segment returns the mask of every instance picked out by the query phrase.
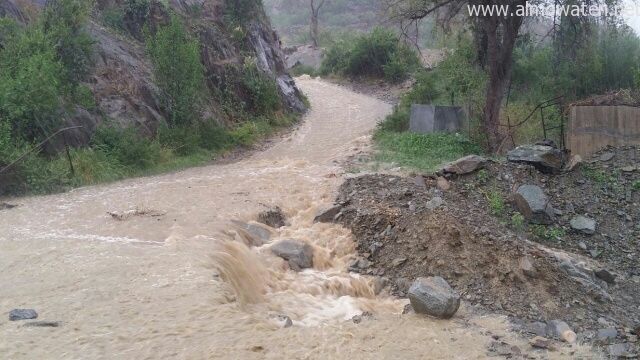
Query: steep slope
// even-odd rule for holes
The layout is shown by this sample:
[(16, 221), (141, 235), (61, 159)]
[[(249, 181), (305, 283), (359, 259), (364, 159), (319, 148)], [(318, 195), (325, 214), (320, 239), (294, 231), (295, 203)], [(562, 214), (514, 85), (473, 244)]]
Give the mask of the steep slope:
[[(259, 71), (276, 81), (280, 95), (281, 111), (300, 113), (306, 111), (300, 93), (287, 73), (278, 39), (261, 7), (246, 16), (242, 25), (228, 21), (227, 4), (236, 2), (215, 0), (172, 0), (168, 1), (146, 0), (97, 0), (88, 30), (95, 41), (95, 66), (92, 76), (86, 80), (95, 98), (97, 107), (89, 110), (76, 105), (72, 111), (64, 111), (60, 115), (64, 120), (62, 126), (82, 126), (67, 137), (71, 145), (82, 146), (87, 145), (96, 126), (108, 120), (124, 126), (134, 124), (140, 135), (151, 136), (167, 116), (158, 99), (158, 89), (154, 82), (150, 62), (145, 49), (145, 28), (152, 34), (161, 26), (167, 25), (170, 21), (170, 14), (174, 13), (184, 21), (190, 33), (199, 39), (201, 60), (204, 67), (207, 87), (204, 107), (200, 115), (201, 119), (214, 119), (220, 125), (232, 125), (249, 118), (245, 115), (241, 121), (239, 111), (251, 114), (249, 106), (252, 91), (243, 82), (243, 65), (254, 59)], [(42, 0), (9, 0), (0, 4), (0, 16), (14, 17), (24, 24), (35, 18), (47, 2)], [(118, 17), (121, 26), (107, 26), (114, 24), (104, 19)], [(52, 143), (48, 150), (54, 152), (60, 149), (62, 144)], [(247, 3), (259, 2), (251, 0)]]

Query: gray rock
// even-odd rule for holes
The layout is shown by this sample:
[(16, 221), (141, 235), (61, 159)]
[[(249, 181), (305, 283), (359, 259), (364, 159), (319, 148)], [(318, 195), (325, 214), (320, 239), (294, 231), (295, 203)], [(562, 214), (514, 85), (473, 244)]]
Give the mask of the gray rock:
[(590, 282), (592, 281), (592, 271), (587, 271), (589, 270), (584, 268), (580, 269), (571, 262), (567, 260), (560, 263), (559, 267), (567, 273), (571, 277), (586, 280)]
[(302, 269), (313, 267), (313, 250), (311, 246), (305, 243), (288, 240), (283, 240), (274, 245), (271, 250), (274, 254), (284, 259), (292, 262)]
[(236, 220), (232, 220), (232, 223), (235, 225), (249, 237), (252, 245), (255, 246), (259, 246), (263, 245), (268, 242), (271, 236), (271, 232), (268, 230), (258, 225), (249, 224), (241, 221)]
[(614, 328), (607, 328), (605, 329), (599, 329), (596, 335), (596, 340), (600, 343), (607, 343), (611, 340), (614, 340), (617, 336), (617, 330)]
[(615, 153), (607, 152), (608, 153), (604, 153), (600, 156), (599, 160), (605, 162), (611, 160), (615, 155)]
[(522, 162), (531, 164), (539, 170), (546, 173), (554, 173), (559, 171), (563, 168), (565, 160), (563, 152), (550, 146), (536, 145), (522, 145), (508, 152), (507, 157), (508, 161), (515, 162)]
[(567, 331), (572, 331), (566, 322), (559, 320), (551, 320), (547, 325), (545, 329), (547, 336), (558, 339), (561, 339), (563, 334)]
[(573, 218), (570, 222), (570, 226), (575, 230), (583, 233), (589, 235), (595, 234), (596, 225), (596, 221), (592, 219), (580, 215)]
[(608, 347), (608, 352), (610, 357), (613, 358), (625, 357), (629, 358), (633, 358), (636, 354), (634, 353), (632, 345), (631, 345), (627, 343), (622, 343), (618, 344), (610, 345)]
[(535, 269), (531, 263), (528, 257), (522, 257), (519, 262), (520, 267), (524, 274), (529, 277), (534, 278), (537, 276), (536, 270)]
[(611, 284), (614, 283), (617, 276), (618, 275), (606, 269), (600, 268), (602, 269), (597, 269), (594, 271), (596, 276), (601, 279)]
[(534, 334), (538, 336), (545, 336), (546, 334), (546, 324), (542, 322), (534, 322), (526, 325), (526, 331), (527, 331)]
[(448, 284), (445, 280), (440, 277), (430, 277), (428, 278), (419, 278), (415, 280), (408, 293), (411, 304), (416, 313), (425, 314), (441, 318), (450, 318), (458, 311), (460, 304), (460, 296)]
[(521, 214), (530, 222), (534, 224), (542, 224), (547, 225), (553, 223), (554, 213), (553, 208), (549, 203), (542, 189), (535, 185), (521, 185), (514, 195), (514, 200)]
[(374, 285), (374, 295), (376, 296), (380, 294), (386, 285), (386, 281), (383, 277), (377, 276), (376, 276), (373, 283)]
[(444, 200), (440, 197), (435, 197), (426, 203), (426, 208), (430, 210), (434, 210), (444, 204)]
[(38, 317), (38, 315), (36, 311), (32, 309), (14, 309), (10, 311), (9, 316), (9, 320), (12, 321), (23, 320), (34, 319)]
[(445, 164), (440, 170), (439, 172), (443, 174), (450, 173), (460, 175), (470, 173), (480, 169), (484, 168), (487, 162), (486, 158), (476, 155), (470, 155), (459, 159), (453, 162)]
[(272, 313), (267, 315), (267, 318), (272, 319), (282, 324), (282, 328), (287, 328), (293, 326), (293, 323), (290, 317), (285, 315)]
[(342, 210), (342, 206), (334, 204), (330, 204), (324, 206), (317, 211), (314, 218), (314, 222), (329, 222), (333, 221), (335, 216)]
[(423, 190), (427, 190), (427, 186), (424, 177), (421, 175), (417, 175), (413, 180), (413, 182)]
[(578, 245), (580, 249), (587, 251), (586, 250), (588, 249), (586, 243), (582, 241), (580, 241)]
[(393, 266), (397, 267), (403, 264), (407, 261), (407, 258), (403, 257), (398, 257), (400, 258), (395, 258), (392, 262)]

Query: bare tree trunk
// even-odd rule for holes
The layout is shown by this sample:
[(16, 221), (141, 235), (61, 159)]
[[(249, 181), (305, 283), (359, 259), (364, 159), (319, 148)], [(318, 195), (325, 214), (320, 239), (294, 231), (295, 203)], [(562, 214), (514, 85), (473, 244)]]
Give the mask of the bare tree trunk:
[(310, 0), (311, 14), (311, 24), (310, 33), (312, 42), (314, 47), (318, 47), (318, 18), (320, 9), (324, 4), (326, 0), (321, 0), (316, 8), (314, 0)]
[[(508, 17), (488, 17), (484, 19), (486, 30), (489, 72), (489, 82), (487, 88), (487, 94), (481, 127), (483, 132), (487, 138), (487, 150), (492, 153), (497, 149), (504, 137), (500, 132), (500, 108), (505, 87), (509, 80), (513, 51), (519, 30), (523, 20), (522, 17), (513, 15)], [(525, 4), (525, 1), (515, 1), (511, 4), (515, 6), (520, 3)]]

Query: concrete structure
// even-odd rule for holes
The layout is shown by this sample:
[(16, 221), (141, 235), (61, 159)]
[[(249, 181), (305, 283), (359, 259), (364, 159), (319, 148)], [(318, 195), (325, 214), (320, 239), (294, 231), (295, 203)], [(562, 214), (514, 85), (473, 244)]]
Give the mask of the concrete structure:
[(423, 133), (442, 132), (457, 132), (461, 130), (462, 126), (462, 111), (461, 107), (447, 106), (423, 105), (415, 104), (411, 106), (410, 131)]
[(631, 145), (640, 145), (640, 108), (627, 106), (572, 106), (569, 111), (567, 138), (567, 148), (574, 154), (580, 155), (584, 158), (590, 158), (594, 152), (608, 145), (616, 146)]

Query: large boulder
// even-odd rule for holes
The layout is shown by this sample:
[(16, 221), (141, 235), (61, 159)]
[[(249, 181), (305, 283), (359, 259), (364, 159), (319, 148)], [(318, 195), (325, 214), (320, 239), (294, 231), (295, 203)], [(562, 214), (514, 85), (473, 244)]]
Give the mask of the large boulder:
[(558, 172), (564, 167), (565, 157), (563, 152), (551, 146), (537, 145), (522, 145), (508, 152), (507, 159), (512, 162), (522, 162), (531, 164), (539, 170), (546, 173), (553, 173)]
[(411, 304), (416, 313), (425, 314), (441, 318), (450, 318), (458, 311), (460, 304), (460, 296), (448, 284), (445, 280), (440, 277), (430, 277), (428, 278), (419, 278), (415, 280), (408, 293)]
[(309, 268), (313, 267), (313, 250), (311, 246), (305, 243), (288, 240), (283, 240), (274, 245), (271, 250), (274, 254), (296, 265), (301, 269)]
[(513, 198), (519, 210), (528, 221), (534, 224), (543, 224), (547, 225), (553, 223), (554, 211), (543, 191), (541, 188), (535, 185), (522, 185), (517, 190)]
[(460, 175), (470, 173), (483, 168), (487, 164), (487, 159), (483, 157), (476, 155), (469, 155), (454, 161), (446, 164), (440, 169), (439, 173), (445, 174), (448, 173)]
[(575, 217), (571, 219), (570, 224), (571, 228), (575, 230), (583, 233), (588, 235), (592, 235), (595, 233), (596, 225), (596, 221), (594, 220), (580, 215)]

